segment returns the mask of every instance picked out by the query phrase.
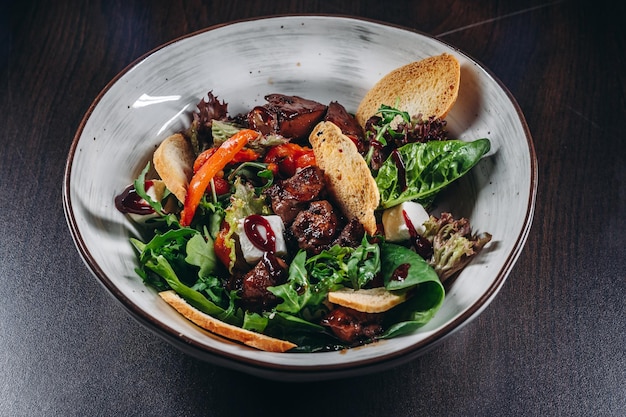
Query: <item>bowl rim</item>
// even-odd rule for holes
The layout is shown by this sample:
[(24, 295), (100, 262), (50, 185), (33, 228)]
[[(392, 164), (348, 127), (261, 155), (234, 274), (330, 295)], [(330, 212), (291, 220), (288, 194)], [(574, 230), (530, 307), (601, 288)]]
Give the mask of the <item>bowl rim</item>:
[[(306, 14), (284, 14), (260, 16), (216, 24), (175, 38), (152, 49), (138, 57), (120, 71), (102, 88), (81, 119), (71, 144), (66, 162), (62, 190), (63, 209), (73, 241), (85, 265), (98, 280), (123, 306), (137, 320), (147, 328), (192, 356), (231, 368), (270, 378), (291, 379), (324, 379), (347, 376), (357, 369), (361, 372), (385, 369), (405, 363), (434, 347), (446, 337), (466, 324), (485, 308), (501, 288), (523, 250), (531, 228), (535, 209), (538, 184), (537, 158), (531, 134), (522, 111), (514, 96), (489, 68), (471, 56), (452, 45), (425, 32), (399, 25), (368, 18), (338, 14), (316, 13)], [(111, 88), (126, 74), (154, 54), (177, 42), (228, 26), (250, 23), (254, 21), (285, 18), (302, 19), (322, 18), (327, 19), (347, 20), (397, 29), (434, 40), (462, 54), (478, 65), (497, 85), (505, 94), (515, 110), (523, 131), (530, 158), (530, 188), (523, 225), (509, 254), (498, 272), (494, 281), (482, 295), (462, 313), (420, 341), (402, 349), (377, 357), (363, 359), (342, 364), (310, 365), (286, 365), (270, 363), (249, 357), (244, 357), (213, 349), (182, 334), (136, 306), (108, 277), (91, 254), (80, 232), (73, 208), (70, 193), (72, 167), (83, 132), (96, 107)]]

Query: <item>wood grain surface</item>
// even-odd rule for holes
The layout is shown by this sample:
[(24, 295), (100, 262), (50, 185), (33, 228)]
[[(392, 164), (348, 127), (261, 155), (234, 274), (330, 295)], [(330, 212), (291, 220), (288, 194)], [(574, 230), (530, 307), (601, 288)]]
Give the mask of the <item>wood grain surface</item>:
[[(0, 368), (0, 416), (138, 415), (191, 416), (297, 415), (302, 416), (626, 416), (626, 139), (624, 124), (626, 120), (626, 13), (621, 2), (471, 0), (467, 1), (194, 1), (64, 0), (45, 2), (25, 0), (3, 2), (0, 9)], [(350, 15), (377, 20), (431, 34), (465, 52), (486, 66), (506, 85), (520, 105), (533, 136), (539, 165), (539, 183), (535, 220), (523, 253), (496, 300), (475, 320), (434, 349), (403, 367), (363, 377), (316, 383), (289, 384), (262, 380), (189, 358), (136, 322), (87, 270), (73, 244), (62, 210), (61, 188), (67, 152), (81, 120), (94, 98), (121, 70), (157, 46), (190, 32), (236, 20), (279, 14), (305, 13)]]

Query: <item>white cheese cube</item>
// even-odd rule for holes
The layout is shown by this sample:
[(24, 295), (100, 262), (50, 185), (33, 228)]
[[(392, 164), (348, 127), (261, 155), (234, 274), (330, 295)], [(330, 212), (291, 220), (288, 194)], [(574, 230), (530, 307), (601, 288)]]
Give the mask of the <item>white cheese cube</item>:
[[(238, 221), (236, 232), (238, 236), (241, 249), (245, 260), (250, 264), (256, 264), (262, 257), (266, 251), (256, 246), (246, 232), (244, 226), (245, 218)], [(284, 236), (285, 227), (280, 217), (276, 215), (260, 216), (267, 221), (276, 240), (274, 254), (281, 257), (287, 253), (287, 248)], [(262, 241), (267, 241), (267, 231), (262, 224), (258, 224), (257, 229)]]
[(411, 236), (408, 225), (405, 220), (405, 214), (418, 234), (423, 234), (425, 230), (423, 225), (425, 221), (429, 219), (429, 215), (420, 203), (413, 202), (405, 202), (388, 209), (383, 212), (382, 219), (386, 240), (392, 242), (397, 242), (409, 240)]

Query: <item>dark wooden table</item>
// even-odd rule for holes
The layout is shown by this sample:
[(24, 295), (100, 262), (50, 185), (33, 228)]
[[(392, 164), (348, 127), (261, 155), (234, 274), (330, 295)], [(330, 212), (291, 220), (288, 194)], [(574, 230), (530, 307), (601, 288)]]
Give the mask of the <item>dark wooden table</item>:
[[(39, 2), (23, 0), (0, 5), (0, 278), (0, 416), (139, 415), (188, 416), (285, 415), (316, 416), (500, 416), (625, 416), (626, 412), (626, 138), (624, 132), (626, 89), (626, 14), (621, 2), (527, 1), (474, 0), (470, 1), (150, 1), (88, 0)], [(172, 39), (209, 26), (246, 18), (284, 13), (321, 13), (350, 15), (383, 21), (428, 33), (454, 45), (490, 68), (517, 98), (533, 135), (539, 164), (539, 185), (535, 218), (525, 249), (497, 298), (481, 316), (428, 353), (398, 369), (351, 379), (296, 384), (267, 381), (214, 366), (184, 355), (132, 319), (87, 270), (73, 244), (62, 210), (61, 189), (65, 160), (76, 129), (93, 99), (118, 72), (148, 51)]]

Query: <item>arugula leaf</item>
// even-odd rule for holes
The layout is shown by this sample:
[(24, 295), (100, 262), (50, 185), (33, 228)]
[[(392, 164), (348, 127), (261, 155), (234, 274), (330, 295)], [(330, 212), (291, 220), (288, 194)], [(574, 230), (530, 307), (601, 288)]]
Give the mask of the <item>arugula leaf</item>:
[(219, 305), (223, 304), (224, 300), (224, 289), (221, 281), (214, 273), (218, 264), (214, 250), (213, 241), (205, 227), (204, 235), (198, 234), (193, 235), (187, 243), (185, 261), (189, 264), (199, 267), (198, 274), (198, 279), (192, 288), (202, 293), (207, 294), (212, 301)]
[(328, 293), (346, 286), (357, 289), (362, 288), (378, 274), (381, 268), (380, 247), (375, 243), (370, 243), (365, 237), (359, 247), (353, 248), (336, 245), (308, 259), (305, 251), (300, 251), (291, 262), (287, 283), (267, 288), (272, 293), (283, 300), (276, 308), (276, 311), (285, 312), (294, 314), (301, 313), (306, 306), (319, 306), (324, 302)]
[(145, 265), (154, 272), (158, 274), (165, 279), (171, 288), (193, 306), (209, 315), (217, 316), (221, 316), (224, 310), (210, 301), (200, 293), (187, 286), (180, 281), (174, 270), (167, 260), (163, 255), (159, 255), (149, 258)]
[(491, 142), (487, 139), (480, 139), (470, 142), (466, 142), (458, 140), (434, 141), (423, 143), (410, 143), (397, 149), (405, 167), (406, 188), (401, 182), (398, 167), (393, 158), (388, 158), (383, 164), (375, 177), (381, 196), (381, 208), (387, 208), (392, 207), (406, 201), (415, 200), (419, 202), (431, 201), (437, 193), (454, 181), (466, 174), (471, 168), (477, 164), (481, 157), (489, 151)]
[(230, 172), (227, 177), (230, 183), (238, 176), (244, 178), (249, 182), (254, 184), (254, 189), (256, 194), (260, 195), (262, 191), (271, 186), (274, 181), (274, 173), (269, 169), (267, 163), (257, 162), (244, 162)]
[(336, 245), (308, 259), (306, 263), (306, 267), (309, 279), (313, 284), (312, 294), (310, 305), (317, 306), (326, 300), (328, 292), (340, 289), (347, 285), (350, 285), (350, 280), (348, 276), (348, 265), (347, 261), (354, 249)]
[[(211, 261), (215, 266), (217, 261), (212, 261), (210, 256), (200, 253), (208, 248), (204, 237), (197, 230), (186, 227), (178, 229), (171, 229), (164, 233), (157, 233), (147, 244), (131, 237), (131, 242), (139, 252), (139, 266), (136, 270), (146, 283), (159, 291), (172, 289), (193, 306), (206, 313), (232, 324), (241, 324), (241, 317), (234, 309), (232, 303), (224, 293), (214, 290), (220, 288), (221, 284), (216, 277), (212, 277), (209, 271)], [(204, 293), (208, 294), (211, 299), (207, 298)], [(187, 248), (192, 250), (187, 254)], [(223, 305), (229, 307), (224, 310)], [(200, 267), (200, 273), (196, 267)]]
[(133, 184), (135, 191), (139, 197), (146, 201), (155, 212), (156, 213), (161, 216), (164, 216), (163, 208), (161, 202), (155, 200), (146, 192), (145, 188), (146, 176), (150, 168), (150, 163), (149, 161), (136, 179), (135, 179)]
[[(392, 127), (392, 122), (401, 120), (405, 123), (410, 123), (410, 117), (408, 113), (384, 104), (382, 104), (378, 110), (377, 114), (380, 114), (381, 120), (371, 127), (375, 130), (375, 136), (373, 137), (372, 142), (378, 143), (382, 146), (386, 146), (387, 142), (385, 138), (386, 135), (396, 136), (397, 134)], [(365, 158), (367, 164), (370, 165), (375, 151), (375, 147), (371, 145)]]
[(154, 272), (158, 274), (165, 279), (171, 288), (178, 294), (185, 299), (188, 303), (201, 311), (227, 323), (235, 325), (241, 326), (242, 322), (242, 318), (231, 309), (225, 310), (208, 299), (199, 292), (181, 282), (176, 273), (165, 257), (162, 254), (148, 259), (145, 265)]
[[(145, 266), (148, 260), (157, 255), (163, 255), (173, 267), (177, 271), (186, 279), (197, 274), (185, 260), (185, 249), (188, 239), (199, 232), (190, 228), (181, 228), (179, 229), (171, 229), (163, 233), (157, 232), (149, 242), (145, 243), (141, 242), (137, 239), (131, 238), (131, 242), (139, 252), (138, 260), (141, 267)], [(159, 290), (168, 286), (166, 282), (158, 283), (159, 279), (159, 275), (151, 276), (145, 271), (143, 275), (145, 283), (150, 284)], [(162, 276), (160, 281), (163, 281)]]
[(205, 195), (200, 202), (197, 212), (200, 212), (200, 217), (206, 220), (203, 222), (205, 229), (208, 225), (208, 233), (213, 240), (216, 237), (220, 230), (222, 221), (225, 215), (225, 210), (220, 202), (214, 201), (215, 202), (207, 201), (207, 195)]
[(411, 120), (408, 112), (399, 110), (396, 108), (382, 104), (377, 113), (381, 115), (381, 121), (374, 127), (377, 133), (374, 140), (382, 144), (383, 146), (387, 144), (384, 138), (385, 134), (390, 134), (391, 136), (402, 135), (392, 130), (392, 125), (402, 122), (406, 123), (410, 123)]
[(276, 308), (276, 311), (291, 313), (297, 313), (308, 303), (311, 296), (311, 287), (309, 283), (307, 270), (305, 266), (306, 258), (306, 252), (300, 251), (294, 258), (291, 263), (289, 269), (289, 276), (287, 282), (278, 286), (268, 287), (268, 290), (283, 300)]
[(205, 229), (205, 235), (196, 234), (189, 239), (186, 245), (186, 254), (185, 261), (200, 268), (198, 275), (201, 277), (208, 277), (214, 270), (217, 263), (213, 245), (213, 240)]
[(347, 263), (347, 275), (351, 282), (353, 288), (358, 289), (362, 288), (369, 282), (376, 277), (381, 268), (380, 248), (378, 244), (370, 243), (366, 237), (364, 237), (361, 246), (357, 247), (350, 256)]
[(228, 300), (225, 294), (222, 281), (218, 277), (213, 275), (210, 275), (205, 277), (198, 277), (198, 279), (195, 283), (191, 288), (203, 294), (208, 296), (211, 301), (220, 306), (224, 306)]
[(282, 312), (278, 312), (276, 313), (272, 313), (269, 315), (270, 323), (275, 322), (280, 322), (281, 326), (293, 327), (297, 327), (301, 331), (314, 332), (318, 332), (325, 331), (325, 328), (323, 326), (316, 324), (304, 319), (297, 316)]
[(269, 321), (268, 318), (257, 313), (245, 311), (242, 327), (244, 329), (258, 332), (259, 333), (263, 333)]

